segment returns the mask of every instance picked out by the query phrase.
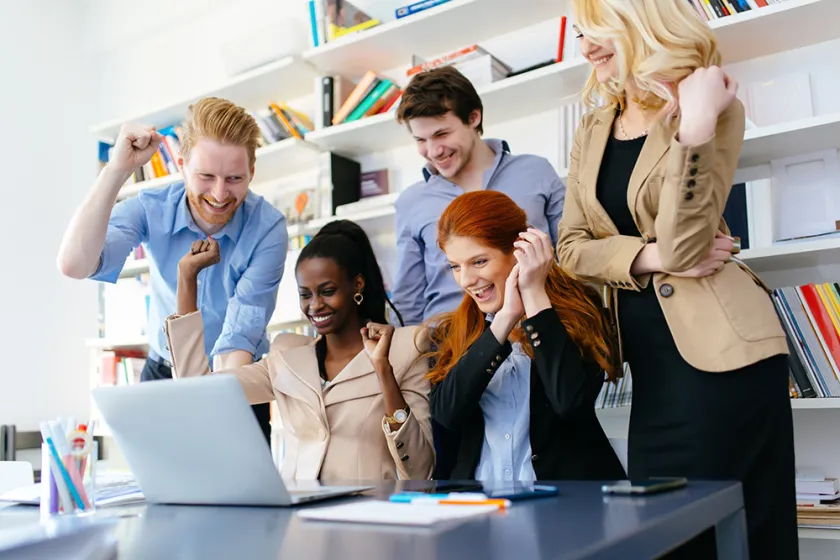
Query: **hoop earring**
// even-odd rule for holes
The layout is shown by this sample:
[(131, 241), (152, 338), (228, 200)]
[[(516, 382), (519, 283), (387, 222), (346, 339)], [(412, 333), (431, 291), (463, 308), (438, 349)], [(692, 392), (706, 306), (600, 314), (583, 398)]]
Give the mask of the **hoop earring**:
[(353, 297), (353, 298), (357, 305), (361, 305), (363, 301), (363, 296), (361, 292), (357, 292)]

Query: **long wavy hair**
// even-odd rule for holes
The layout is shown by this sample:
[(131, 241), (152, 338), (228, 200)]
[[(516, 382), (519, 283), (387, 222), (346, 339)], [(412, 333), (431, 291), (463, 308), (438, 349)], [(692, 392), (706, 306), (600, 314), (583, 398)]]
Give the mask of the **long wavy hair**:
[(583, 102), (590, 108), (598, 106), (600, 97), (610, 107), (623, 109), (625, 103), (624, 84), (630, 79), (647, 96), (639, 101), (644, 106), (660, 110), (656, 117), (669, 120), (679, 115), (677, 85), (698, 68), (721, 64), (721, 57), (714, 32), (700, 17), (689, 2), (682, 0), (573, 0), (574, 24), (589, 41), (603, 46), (612, 41), (619, 70), (618, 76), (612, 81), (600, 84), (593, 69), (583, 90)]
[[(558, 265), (554, 264), (547, 277), (545, 288), (552, 305), (570, 337), (586, 359), (597, 362), (612, 380), (616, 378), (615, 347), (606, 314), (597, 291), (567, 275)], [(445, 253), (447, 240), (454, 236), (472, 238), (481, 244), (511, 254), (514, 249), (514, 243), (528, 226), (526, 213), (506, 195), (497, 191), (479, 191), (461, 194), (446, 209), (438, 222), (438, 244)], [(472, 297), (466, 293), (457, 310), (429, 319), (428, 324), (432, 340), (432, 350), (429, 354), (432, 364), (428, 377), (433, 384), (442, 381), (468, 349), (478, 340), (485, 328), (485, 317)], [(518, 325), (509, 336), (513, 342), (526, 342), (526, 334)], [(523, 349), (533, 358), (531, 344), (523, 344)]]

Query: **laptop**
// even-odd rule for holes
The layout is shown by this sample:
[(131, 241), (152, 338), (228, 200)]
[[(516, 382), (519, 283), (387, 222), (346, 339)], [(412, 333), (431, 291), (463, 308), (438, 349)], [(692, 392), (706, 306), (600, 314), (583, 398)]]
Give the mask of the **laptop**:
[(101, 387), (91, 390), (94, 400), (125, 458), (147, 502), (164, 504), (264, 506), (290, 506), (313, 501), (356, 494), (374, 488), (370, 486), (322, 486), (310, 483), (304, 491), (288, 488), (281, 477), (266, 441), (238, 380), (234, 375), (220, 374), (173, 380), (161, 380), (134, 385)]

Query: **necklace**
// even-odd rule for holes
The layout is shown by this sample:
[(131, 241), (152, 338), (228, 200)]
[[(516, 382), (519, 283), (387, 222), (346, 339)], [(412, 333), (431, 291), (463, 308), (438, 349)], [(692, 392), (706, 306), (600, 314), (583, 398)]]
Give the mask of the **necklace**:
[(623, 113), (622, 111), (618, 117), (618, 122), (620, 131), (623, 136), (625, 140), (631, 140), (635, 139), (640, 138), (648, 134), (648, 130), (646, 127), (643, 133), (635, 137), (631, 138), (629, 137), (624, 129), (622, 121)]

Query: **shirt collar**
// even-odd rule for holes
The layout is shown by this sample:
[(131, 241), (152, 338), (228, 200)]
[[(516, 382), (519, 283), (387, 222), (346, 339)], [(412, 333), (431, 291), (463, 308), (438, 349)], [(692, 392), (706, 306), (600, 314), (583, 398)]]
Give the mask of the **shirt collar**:
[[(200, 235), (204, 235), (192, 216), (188, 206), (187, 192), (185, 188), (177, 207), (175, 217), (173, 233), (176, 233), (184, 229), (188, 229)], [(214, 235), (216, 239), (222, 236), (226, 236), (236, 243), (240, 236), (244, 227), (244, 207), (251, 192), (249, 192), (245, 200), (237, 209), (232, 217), (219, 232)]]
[[(487, 139), (483, 142), (493, 150), (495, 157), (492, 169), (495, 169), (498, 165), (503, 153), (510, 153), (510, 149), (506, 140), (494, 139)], [(428, 182), (432, 176), (437, 176), (438, 174), (437, 170), (430, 164), (426, 163), (422, 170), (424, 181)]]

